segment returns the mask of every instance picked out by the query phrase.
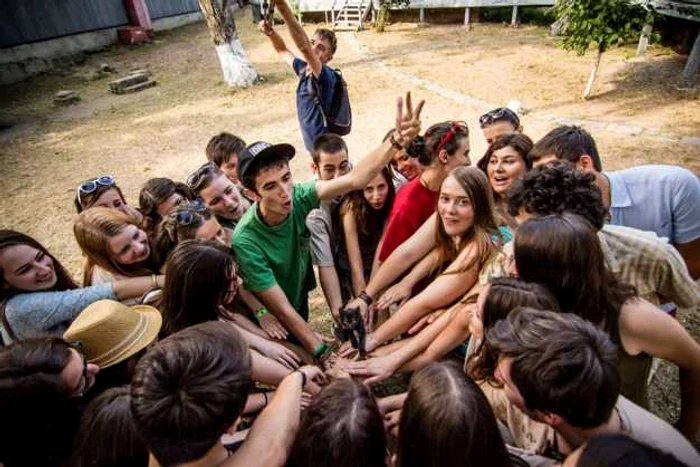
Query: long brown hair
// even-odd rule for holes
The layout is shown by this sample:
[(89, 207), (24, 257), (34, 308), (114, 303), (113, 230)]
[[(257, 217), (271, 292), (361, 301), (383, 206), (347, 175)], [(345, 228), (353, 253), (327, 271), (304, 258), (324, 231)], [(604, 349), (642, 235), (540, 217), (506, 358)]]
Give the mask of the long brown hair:
[(496, 418), (484, 394), (474, 382), (466, 377), (455, 364), (434, 362), (422, 368), (413, 375), (400, 418), (397, 467), (481, 466), (500, 467), (510, 467), (512, 462), (498, 428)]
[(161, 338), (193, 325), (225, 317), (221, 310), (231, 281), (236, 279), (235, 263), (231, 254), (221, 245), (215, 241), (195, 240), (186, 240), (179, 243), (168, 259), (166, 266), (167, 273), (160, 305), (159, 307), (163, 315), (163, 322), (161, 330)]
[[(495, 278), (490, 280), (490, 285), (484, 302), (481, 319), (483, 324), (484, 335), (496, 322), (506, 318), (513, 309), (523, 306), (534, 309), (560, 312), (558, 302), (551, 292), (544, 286), (536, 283), (528, 282), (514, 278)], [(498, 386), (494, 377), (497, 360), (483, 339), (474, 353), (470, 355), (466, 363), (467, 374), (476, 381), (486, 381), (493, 385)]]
[(461, 236), (458, 248), (453, 239), (446, 233), (441, 216), (436, 216), (437, 227), (436, 232), (436, 246), (439, 252), (439, 258), (438, 269), (443, 270), (450, 265), (469, 244), (476, 242), (477, 254), (474, 259), (455, 272), (463, 272), (477, 265), (479, 270), (503, 242), (494, 214), (494, 202), (492, 192), (486, 177), (480, 170), (474, 167), (458, 167), (450, 174), (460, 185), (466, 193), (473, 208), (473, 225), (465, 232)]
[[(61, 263), (40, 243), (28, 235), (12, 230), (0, 230), (0, 250), (11, 246), (26, 245), (39, 251), (51, 258), (57, 278), (56, 284), (47, 291), (61, 291), (78, 288), (78, 286)], [(11, 288), (4, 278), (4, 273), (0, 263), (0, 301), (24, 292), (24, 291)]]
[(543, 284), (549, 288), (557, 299), (563, 312), (573, 313), (609, 331), (617, 326), (621, 307), (629, 299), (638, 294), (633, 286), (622, 282), (611, 272), (607, 269), (604, 256), (594, 227), (582, 217), (568, 213), (564, 213), (530, 219), (519, 227), (514, 244), (516, 266), (520, 277), (524, 280)]
[(346, 212), (351, 212), (356, 220), (358, 239), (361, 245), (365, 239), (369, 238), (373, 233), (382, 231), (385, 222), (388, 218), (393, 205), (395, 194), (395, 190), (392, 179), (393, 175), (388, 167), (384, 167), (380, 173), (387, 184), (388, 188), (388, 193), (384, 204), (381, 209), (377, 211), (369, 204), (364, 195), (364, 190), (357, 190), (350, 193), (346, 196), (341, 205), (340, 212), (341, 218)]
[(386, 459), (386, 437), (382, 418), (371, 390), (364, 385), (351, 379), (339, 379), (327, 386), (313, 401), (305, 413), (285, 467), (312, 467), (319, 466), (350, 467), (358, 466), (369, 467), (384, 467)]
[(123, 265), (116, 262), (113, 258), (108, 246), (108, 240), (123, 231), (127, 226), (132, 225), (141, 230), (141, 227), (136, 219), (116, 210), (102, 207), (94, 207), (84, 211), (76, 218), (73, 229), (76, 240), (85, 256), (85, 261), (83, 271), (83, 284), (87, 286), (91, 284), (94, 267), (98, 266), (108, 272), (114, 274), (131, 277), (135, 277), (153, 274), (157, 270), (152, 267), (150, 258), (144, 262), (131, 265)]

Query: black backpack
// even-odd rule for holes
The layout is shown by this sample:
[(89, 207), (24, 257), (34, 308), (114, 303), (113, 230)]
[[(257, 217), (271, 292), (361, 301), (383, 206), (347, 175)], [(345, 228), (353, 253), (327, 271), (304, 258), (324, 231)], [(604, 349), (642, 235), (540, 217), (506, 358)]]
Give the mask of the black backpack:
[(328, 130), (328, 132), (344, 136), (350, 133), (352, 125), (352, 114), (347, 85), (339, 69), (330, 69), (334, 74), (336, 79), (329, 113), (326, 113), (320, 100), (319, 96), (320, 94), (317, 79), (312, 75), (308, 81), (308, 89), (314, 100), (314, 104), (318, 107), (323, 117), (324, 125)]

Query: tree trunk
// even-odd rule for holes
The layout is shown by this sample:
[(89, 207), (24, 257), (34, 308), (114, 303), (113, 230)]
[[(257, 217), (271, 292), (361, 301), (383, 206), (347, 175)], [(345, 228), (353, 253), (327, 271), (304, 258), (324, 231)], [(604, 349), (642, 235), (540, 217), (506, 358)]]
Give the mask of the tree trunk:
[(700, 63), (700, 31), (699, 31), (683, 72), (683, 80), (682, 84), (684, 88), (689, 88), (693, 87)]
[(591, 71), (586, 87), (582, 96), (584, 100), (587, 100), (590, 96), (597, 73), (601, 62), (602, 56), (605, 50), (599, 47), (598, 53), (596, 59), (593, 69)]
[(377, 15), (376, 28), (376, 32), (381, 33), (385, 32), (385, 27), (388, 20), (389, 11), (389, 7), (388, 3), (380, 2), (379, 10)]
[(248, 59), (238, 37), (232, 11), (228, 6), (228, 0), (199, 0), (200, 8), (204, 15), (214, 43), (216, 48), (225, 82), (230, 87), (246, 87), (252, 85), (257, 78), (257, 73)]

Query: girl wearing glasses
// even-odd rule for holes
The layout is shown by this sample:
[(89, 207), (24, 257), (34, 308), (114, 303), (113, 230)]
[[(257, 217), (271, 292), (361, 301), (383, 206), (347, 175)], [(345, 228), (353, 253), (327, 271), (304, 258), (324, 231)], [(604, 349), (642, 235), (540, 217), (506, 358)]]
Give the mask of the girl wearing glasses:
[[(78, 398), (85, 394), (92, 384), (99, 369), (96, 365), (86, 363), (85, 358), (80, 349), (57, 337), (44, 337), (21, 341), (0, 350), (0, 408), (6, 424), (3, 434), (3, 441), (0, 445), (0, 461), (7, 467), (30, 465), (62, 465), (71, 452), (73, 438), (77, 430), (80, 413), (80, 402)], [(38, 448), (36, 438), (39, 433), (50, 433)]]
[(100, 207), (95, 207), (82, 212), (75, 221), (73, 230), (76, 239), (85, 257), (85, 262), (83, 270), (83, 280), (85, 285), (101, 284), (107, 282), (116, 282), (129, 277), (150, 276), (156, 272), (151, 259), (151, 247), (147, 235), (136, 219), (116, 210)]
[[(59, 261), (41, 244), (27, 235), (11, 230), (0, 230), (0, 324), (0, 330), (5, 344), (41, 333), (61, 335), (77, 315), (90, 304), (101, 299), (123, 300), (139, 297), (153, 286), (154, 278), (148, 277), (140, 277), (80, 289)], [(156, 276), (155, 285), (162, 286), (164, 276)]]
[(389, 219), (379, 255), (379, 262), (386, 260), (392, 252), (415, 232), (435, 210), (440, 187), (445, 179), (452, 170), (461, 166), (470, 165), (469, 153), (470, 149), (468, 128), (465, 123), (448, 121), (431, 126), (422, 137), (418, 136), (406, 147), (406, 152), (427, 168), (422, 174), (403, 186), (397, 194)]
[(104, 175), (96, 178), (83, 181), (77, 188), (74, 204), (78, 213), (83, 211), (92, 207), (102, 207), (114, 209), (128, 215), (132, 216), (141, 221), (142, 217), (141, 213), (127, 204), (126, 200), (121, 190), (117, 185), (114, 177), (110, 175)]

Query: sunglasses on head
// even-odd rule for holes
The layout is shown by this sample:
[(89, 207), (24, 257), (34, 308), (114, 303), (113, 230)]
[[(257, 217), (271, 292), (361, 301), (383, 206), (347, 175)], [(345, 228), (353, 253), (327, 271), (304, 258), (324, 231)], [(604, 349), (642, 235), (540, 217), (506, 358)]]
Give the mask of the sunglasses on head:
[(519, 118), (515, 112), (509, 108), (499, 108), (488, 112), (479, 117), (479, 123), (482, 128), (485, 126), (501, 120), (506, 120), (518, 127), (520, 124)]
[(205, 164), (199, 168), (187, 178), (186, 183), (193, 191), (198, 192), (204, 180), (205, 180), (212, 174), (216, 172), (217, 168), (213, 162), (208, 162), (210, 163)]
[(101, 186), (110, 187), (115, 185), (115, 178), (110, 175), (104, 175), (97, 178), (83, 182), (77, 189), (77, 196), (78, 202), (82, 205), (81, 195), (85, 195), (93, 193)]
[(177, 214), (176, 219), (180, 226), (187, 226), (193, 223), (195, 219), (195, 213), (201, 213), (207, 211), (207, 207), (206, 207), (201, 199), (196, 199), (188, 204)]

